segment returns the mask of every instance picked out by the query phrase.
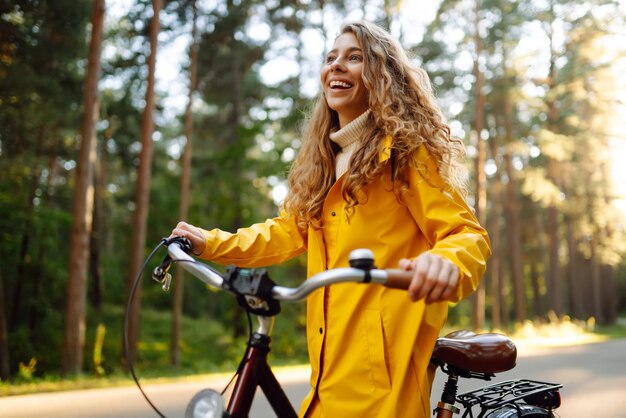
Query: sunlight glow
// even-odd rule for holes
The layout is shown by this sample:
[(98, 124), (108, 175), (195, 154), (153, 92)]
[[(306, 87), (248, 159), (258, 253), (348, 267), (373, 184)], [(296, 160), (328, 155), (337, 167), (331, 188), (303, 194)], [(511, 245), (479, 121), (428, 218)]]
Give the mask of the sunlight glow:
[[(626, 113), (626, 79), (622, 76), (626, 71), (626, 58), (622, 53), (611, 57), (614, 61), (611, 67), (615, 90), (609, 112), (611, 112), (609, 126), (607, 126), (608, 134), (610, 137), (609, 143), (612, 168), (613, 184), (613, 192), (615, 196), (614, 205), (626, 216), (626, 120), (624, 116)], [(624, 51), (623, 40), (616, 36), (609, 39), (607, 51)]]

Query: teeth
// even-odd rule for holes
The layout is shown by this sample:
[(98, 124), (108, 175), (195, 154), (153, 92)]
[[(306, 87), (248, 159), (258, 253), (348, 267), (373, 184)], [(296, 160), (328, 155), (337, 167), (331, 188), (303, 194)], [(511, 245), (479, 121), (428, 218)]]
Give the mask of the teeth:
[(349, 88), (353, 86), (351, 84), (340, 81), (331, 81), (330, 83), (330, 87), (338, 87)]

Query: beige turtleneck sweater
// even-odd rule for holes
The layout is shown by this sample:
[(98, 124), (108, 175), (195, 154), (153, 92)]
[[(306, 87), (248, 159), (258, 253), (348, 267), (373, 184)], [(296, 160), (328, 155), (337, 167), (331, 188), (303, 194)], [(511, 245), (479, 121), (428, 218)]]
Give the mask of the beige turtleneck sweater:
[(351, 156), (357, 147), (359, 141), (365, 128), (367, 119), (371, 111), (369, 109), (362, 114), (339, 130), (330, 134), (330, 139), (341, 148), (341, 149), (336, 156), (336, 178), (339, 179), (347, 170)]

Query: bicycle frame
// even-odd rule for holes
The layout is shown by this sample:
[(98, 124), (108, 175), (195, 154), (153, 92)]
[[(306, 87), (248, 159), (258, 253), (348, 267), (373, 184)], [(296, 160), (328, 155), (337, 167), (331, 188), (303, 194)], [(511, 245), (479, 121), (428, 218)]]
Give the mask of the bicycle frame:
[(241, 363), (238, 377), (226, 411), (231, 418), (247, 418), (250, 410), (257, 386), (261, 388), (272, 408), (279, 418), (296, 418), (297, 414), (294, 409), (267, 362), (271, 339), (269, 332), (273, 327), (274, 317), (259, 317), (260, 328), (252, 334), (249, 340), (245, 355)]

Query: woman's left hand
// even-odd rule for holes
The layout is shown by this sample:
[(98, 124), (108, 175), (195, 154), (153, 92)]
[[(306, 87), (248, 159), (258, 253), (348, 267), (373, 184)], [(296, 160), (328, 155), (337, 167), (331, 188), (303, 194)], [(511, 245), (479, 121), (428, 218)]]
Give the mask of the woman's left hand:
[(459, 269), (454, 263), (440, 256), (426, 252), (412, 260), (402, 258), (399, 262), (399, 268), (408, 271), (414, 271), (413, 277), (408, 289), (408, 294), (413, 302), (424, 298), (426, 303), (433, 303), (448, 300), (457, 287), (459, 278)]

